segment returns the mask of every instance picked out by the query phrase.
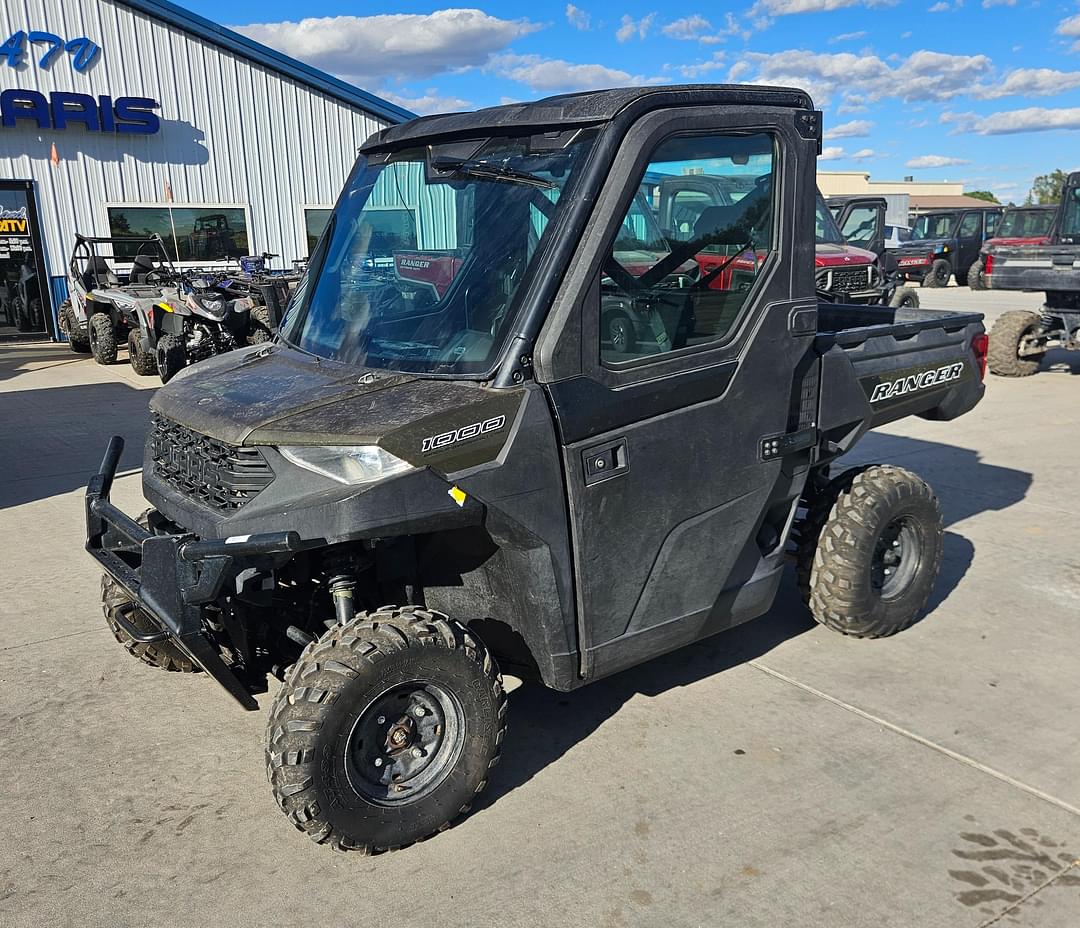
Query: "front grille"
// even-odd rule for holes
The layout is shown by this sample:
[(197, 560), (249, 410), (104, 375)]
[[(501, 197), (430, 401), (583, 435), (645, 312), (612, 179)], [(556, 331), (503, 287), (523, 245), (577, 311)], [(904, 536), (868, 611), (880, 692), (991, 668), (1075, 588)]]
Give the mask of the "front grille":
[(874, 269), (872, 265), (847, 268), (843, 267), (822, 269), (819, 273), (817, 284), (819, 288), (830, 292), (849, 293), (865, 291), (871, 287)]
[(275, 475), (258, 449), (239, 447), (215, 440), (186, 428), (167, 418), (155, 413), (151, 422), (150, 447), (154, 474), (184, 495), (220, 512), (232, 512), (242, 507), (270, 483)]

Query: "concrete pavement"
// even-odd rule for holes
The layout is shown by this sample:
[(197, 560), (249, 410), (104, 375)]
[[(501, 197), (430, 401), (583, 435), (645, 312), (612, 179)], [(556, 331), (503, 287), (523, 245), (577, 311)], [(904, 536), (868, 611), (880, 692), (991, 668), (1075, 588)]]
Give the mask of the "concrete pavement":
[[(511, 693), (510, 730), (502, 764), (480, 807), (453, 830), (412, 849), (374, 858), (332, 854), (295, 832), (272, 802), (261, 759), (265, 713), (243, 713), (208, 679), (166, 674), (133, 662), (111, 638), (98, 607), (98, 573), (82, 551), (81, 491), (113, 431), (130, 438), (122, 467), (137, 472), (153, 380), (135, 376), (125, 363), (105, 370), (58, 347), (0, 348), (0, 512), (5, 554), (0, 559), (0, 772), (0, 925), (56, 925), (737, 926), (1078, 928), (1080, 918), (1080, 656), (1074, 624), (1080, 600), (1080, 508), (1069, 491), (1080, 435), (1074, 424), (1080, 356), (1052, 356), (1049, 370), (1020, 381), (992, 379), (982, 406), (953, 424), (906, 420), (867, 438), (852, 461), (893, 461), (925, 476), (936, 488), (947, 518), (946, 556), (931, 612), (909, 631), (884, 641), (854, 641), (813, 626), (789, 582), (770, 614), (746, 626), (566, 696), (524, 685)], [(925, 306), (987, 310), (1038, 305), (1037, 297), (950, 290), (920, 292)], [(142, 507), (137, 473), (118, 480), (114, 498), (131, 512)]]

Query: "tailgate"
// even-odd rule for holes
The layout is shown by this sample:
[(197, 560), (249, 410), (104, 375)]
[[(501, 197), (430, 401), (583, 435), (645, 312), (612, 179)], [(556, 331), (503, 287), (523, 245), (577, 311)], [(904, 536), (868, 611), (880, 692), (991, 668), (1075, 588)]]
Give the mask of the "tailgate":
[(975, 350), (975, 339), (980, 338), (983, 361), (985, 357), (985, 331), (979, 314), (933, 313), (927, 310), (916, 310), (922, 320), (916, 324), (879, 325), (819, 335), (816, 346), (821, 356), (819, 428), (824, 437), (845, 449), (867, 430), (912, 415), (938, 420), (954, 419), (972, 409), (982, 399), (984, 367)]
[(992, 246), (988, 251), (988, 260), (992, 263), (986, 278), (991, 289), (1004, 290), (1051, 291), (1080, 291), (1080, 246), (1064, 245), (1016, 245), (1012, 246)]

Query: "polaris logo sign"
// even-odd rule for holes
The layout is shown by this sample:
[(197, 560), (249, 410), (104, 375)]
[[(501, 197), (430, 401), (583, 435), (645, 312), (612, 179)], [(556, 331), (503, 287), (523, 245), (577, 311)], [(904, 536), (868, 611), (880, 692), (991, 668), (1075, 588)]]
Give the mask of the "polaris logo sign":
[(889, 379), (883, 380), (876, 378), (864, 380), (864, 388), (868, 390), (870, 404), (874, 404), (902, 399), (916, 393), (944, 386), (959, 381), (965, 376), (966, 366), (964, 362), (960, 361), (936, 368), (925, 368), (911, 369), (901, 372), (898, 377), (895, 372), (888, 373)]

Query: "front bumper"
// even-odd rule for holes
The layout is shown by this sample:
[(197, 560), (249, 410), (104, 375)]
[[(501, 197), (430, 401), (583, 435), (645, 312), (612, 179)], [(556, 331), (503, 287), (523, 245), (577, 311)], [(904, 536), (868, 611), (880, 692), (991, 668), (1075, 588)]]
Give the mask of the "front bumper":
[(147, 530), (109, 502), (111, 488), (124, 443), (119, 436), (112, 437), (98, 473), (92, 477), (86, 489), (85, 506), (87, 528), (86, 549), (158, 627), (157, 632), (141, 632), (121, 615), (116, 617), (123, 630), (140, 642), (169, 640), (225, 688), (246, 709), (258, 709), (258, 705), (242, 681), (222, 659), (216, 645), (204, 634), (201, 608), (219, 597), (225, 583), (247, 564), (264, 567), (268, 559), (299, 550), (302, 546), (300, 535), (291, 531), (232, 537), (221, 540), (201, 540), (191, 533), (161, 534)]

